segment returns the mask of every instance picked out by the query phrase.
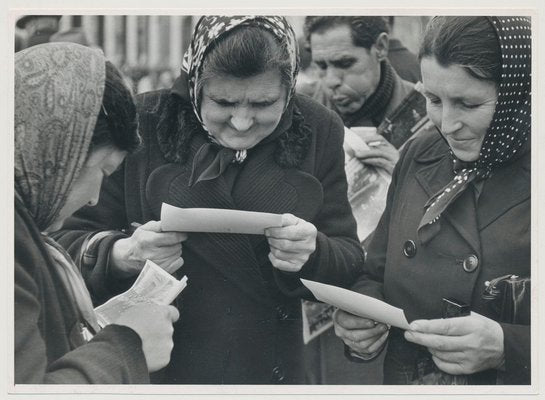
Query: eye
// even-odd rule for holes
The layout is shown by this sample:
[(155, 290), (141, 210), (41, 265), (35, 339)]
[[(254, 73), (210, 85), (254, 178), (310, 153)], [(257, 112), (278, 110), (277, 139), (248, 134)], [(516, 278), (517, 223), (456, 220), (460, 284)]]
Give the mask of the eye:
[(277, 100), (271, 101), (258, 102), (252, 103), (253, 106), (257, 108), (265, 108), (270, 106), (277, 102), (276, 101)]
[(231, 102), (227, 100), (221, 99), (213, 99), (214, 102), (218, 105), (224, 107), (232, 107), (236, 105), (234, 102)]
[(351, 58), (347, 59), (344, 59), (338, 60), (332, 63), (335, 67), (342, 69), (347, 69), (351, 67), (355, 62), (355, 60)]
[(479, 104), (473, 104), (462, 102), (461, 103), (462, 107), (463, 107), (467, 109), (475, 109), (479, 107), (481, 105)]
[(327, 64), (325, 62), (321, 61), (315, 61), (316, 66), (317, 65), (319, 69), (323, 70), (327, 69)]
[(427, 94), (426, 97), (427, 101), (434, 105), (438, 105), (441, 104), (441, 100), (437, 97), (432, 95)]

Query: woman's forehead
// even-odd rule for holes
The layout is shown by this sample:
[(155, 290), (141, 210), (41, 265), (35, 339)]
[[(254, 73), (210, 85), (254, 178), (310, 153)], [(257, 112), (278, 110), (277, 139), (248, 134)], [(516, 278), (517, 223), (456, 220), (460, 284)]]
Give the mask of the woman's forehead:
[(281, 79), (280, 72), (271, 70), (260, 74), (245, 78), (228, 75), (217, 75), (207, 79), (203, 86), (203, 94), (214, 99), (235, 100), (239, 100), (243, 98), (254, 101), (259, 100), (274, 99), (281, 95), (285, 90), (282, 84)]

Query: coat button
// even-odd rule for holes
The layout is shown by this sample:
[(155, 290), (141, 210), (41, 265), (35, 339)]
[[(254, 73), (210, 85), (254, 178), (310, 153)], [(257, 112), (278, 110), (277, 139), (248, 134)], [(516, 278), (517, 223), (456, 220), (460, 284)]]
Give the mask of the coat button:
[(281, 383), (282, 382), (285, 380), (285, 376), (283, 370), (278, 366), (277, 366), (273, 368), (272, 373), (272, 378), (273, 382)]
[(415, 242), (412, 240), (408, 240), (404, 243), (403, 248), (403, 253), (406, 257), (411, 258), (415, 256), (416, 254), (416, 250), (417, 250)]
[(463, 270), (469, 273), (473, 272), (477, 269), (479, 264), (479, 260), (477, 256), (472, 254), (471, 254), (464, 259), (463, 264)]
[(289, 315), (285, 308), (285, 307), (282, 306), (280, 305), (276, 307), (276, 311), (278, 320), (284, 320), (288, 319)]

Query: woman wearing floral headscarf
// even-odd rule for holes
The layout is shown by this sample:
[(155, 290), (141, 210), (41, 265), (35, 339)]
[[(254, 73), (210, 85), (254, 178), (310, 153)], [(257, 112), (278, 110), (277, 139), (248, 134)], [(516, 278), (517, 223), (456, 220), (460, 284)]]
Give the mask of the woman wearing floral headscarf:
[(184, 57), (182, 74), (172, 89), (142, 94), (139, 100), (140, 126), (146, 147), (144, 151), (127, 158), (123, 170), (107, 183), (97, 208), (84, 210), (66, 225), (61, 241), (76, 254), (88, 235), (78, 229), (124, 229), (134, 222), (143, 223), (130, 237), (104, 243), (109, 238), (90, 240), (84, 251), (96, 255), (84, 266), (94, 295), (105, 300), (130, 281), (149, 257), (171, 272), (180, 267), (181, 239), (175, 243), (164, 240), (158, 225), (161, 203), (166, 202), (179, 207), (203, 207), (283, 213), (283, 227), (267, 229), (265, 236), (189, 233), (183, 247), (185, 264), (182, 268), (190, 282), (179, 303), (182, 323), (176, 326), (172, 361), (165, 373), (165, 383), (304, 383), (302, 329), (300, 296), (307, 294), (298, 279), (304, 277), (345, 286), (352, 282), (363, 261), (363, 254), (357, 240), (355, 223), (347, 199), (342, 148), (343, 124), (337, 116), (311, 100), (293, 94), (299, 61), (294, 33), (283, 17), (230, 17), (208, 16), (198, 20), (190, 47)]
[(149, 383), (148, 373), (160, 369), (168, 363), (172, 346), (172, 325), (179, 313), (172, 306), (137, 305), (130, 308), (112, 324), (100, 329), (93, 308), (92, 302), (79, 270), (63, 248), (47, 233), (59, 228), (65, 218), (81, 207), (96, 204), (103, 177), (112, 173), (120, 164), (127, 153), (139, 146), (140, 138), (137, 132), (135, 104), (119, 73), (100, 51), (69, 43), (36, 45), (15, 55), (15, 349), (15, 384), (57, 383), (61, 384), (114, 383)]
[[(411, 327), (406, 332), (380, 324), (340, 311), (335, 316), (337, 333), (359, 358), (371, 358), (380, 351), (388, 338), (389, 343), (384, 365), (384, 383), (392, 384), (423, 383), (530, 384), (530, 342), (529, 305), (517, 309), (516, 318), (507, 320), (501, 312), (512, 301), (521, 301), (507, 293), (506, 302), (497, 306), (489, 290), (493, 284), (514, 275), (521, 279), (530, 277), (530, 136), (531, 33), (529, 18), (519, 17), (436, 17), (427, 26), (420, 52), (423, 83), (428, 113), (440, 133), (417, 138), (407, 146), (394, 173), (386, 208), (369, 249), (369, 256), (355, 290), (380, 298), (404, 310)], [(472, 315), (442, 319), (444, 298), (469, 306)]]

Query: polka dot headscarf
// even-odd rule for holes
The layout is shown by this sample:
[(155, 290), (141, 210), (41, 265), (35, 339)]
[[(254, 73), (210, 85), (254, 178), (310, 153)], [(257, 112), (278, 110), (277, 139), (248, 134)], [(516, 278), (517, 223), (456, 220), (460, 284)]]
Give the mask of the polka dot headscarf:
[(501, 52), (502, 66), (501, 81), (499, 85), (498, 97), (494, 114), (481, 148), (479, 159), (472, 163), (462, 163), (454, 157), (454, 168), (456, 175), (452, 181), (429, 200), (425, 206), (426, 210), (418, 229), (419, 238), (424, 242), (430, 240), (440, 230), (439, 218), (444, 211), (468, 186), (472, 181), (488, 178), (498, 166), (507, 163), (516, 156), (530, 136), (531, 116), (531, 26), (530, 19), (526, 17), (505, 17), (488, 17), (497, 35)]

